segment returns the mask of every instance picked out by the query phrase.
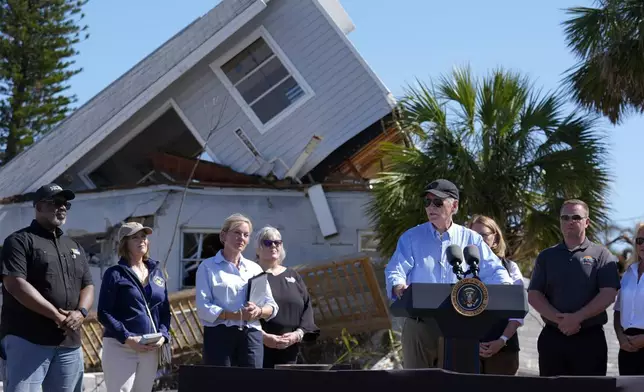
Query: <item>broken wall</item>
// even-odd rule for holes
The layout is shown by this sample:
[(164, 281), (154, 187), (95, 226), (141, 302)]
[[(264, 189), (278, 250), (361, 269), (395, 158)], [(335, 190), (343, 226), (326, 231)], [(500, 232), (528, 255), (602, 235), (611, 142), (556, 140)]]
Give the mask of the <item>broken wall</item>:
[[(175, 291), (182, 289), (183, 270), (182, 257), (183, 235), (188, 232), (218, 233), (225, 218), (235, 212), (243, 213), (252, 220), (255, 232), (265, 225), (275, 226), (282, 234), (287, 255), (283, 265), (290, 266), (306, 264), (313, 265), (324, 263), (331, 259), (357, 253), (360, 249), (360, 236), (370, 231), (369, 221), (363, 210), (370, 196), (368, 192), (356, 191), (334, 191), (325, 193), (338, 234), (325, 238), (322, 234), (307, 193), (299, 190), (238, 189), (226, 188), (194, 189), (187, 192), (177, 224), (177, 218), (183, 194), (181, 187), (153, 186), (128, 190), (78, 194), (72, 205), (64, 230), (69, 235), (76, 237), (91, 234), (101, 234), (107, 239), (103, 247), (113, 251), (100, 257), (108, 261), (102, 265), (93, 265), (91, 269), (96, 288), (96, 299), (100, 288), (100, 279), (105, 268), (116, 261), (115, 251), (116, 241), (114, 237), (121, 222), (132, 217), (148, 217), (146, 223), (153, 222), (154, 233), (150, 237), (152, 258), (163, 261), (167, 256), (168, 290)], [(3, 239), (14, 231), (30, 224), (34, 211), (30, 203), (0, 206), (0, 235)], [(244, 253), (245, 257), (255, 260), (254, 237)]]

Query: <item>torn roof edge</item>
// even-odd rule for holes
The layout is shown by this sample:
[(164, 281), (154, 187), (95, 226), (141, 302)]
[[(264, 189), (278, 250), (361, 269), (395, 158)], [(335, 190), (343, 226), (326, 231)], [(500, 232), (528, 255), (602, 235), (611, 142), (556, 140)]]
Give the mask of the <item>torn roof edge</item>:
[[(243, 191), (258, 190), (287, 191), (305, 191), (312, 186), (317, 184), (297, 184), (280, 181), (273, 183), (251, 184), (209, 183), (202, 182), (197, 184), (192, 184), (187, 187), (188, 190), (231, 189), (238, 189)], [(110, 188), (92, 189), (75, 191), (77, 197), (80, 195), (103, 194), (112, 192), (116, 197), (121, 192), (137, 190), (154, 192), (159, 191), (183, 191), (186, 189), (185, 184), (180, 185), (176, 183), (167, 182), (169, 183), (146, 184), (108, 187)], [(369, 192), (370, 188), (368, 184), (346, 183), (321, 183), (324, 190), (331, 192)], [(34, 192), (0, 198), (0, 205), (5, 205), (25, 203), (32, 200)]]

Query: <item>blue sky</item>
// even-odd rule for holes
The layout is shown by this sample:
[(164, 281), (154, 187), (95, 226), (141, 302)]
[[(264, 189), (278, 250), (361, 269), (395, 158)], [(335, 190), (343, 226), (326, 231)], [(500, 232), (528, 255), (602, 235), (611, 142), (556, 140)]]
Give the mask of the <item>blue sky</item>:
[[(566, 7), (592, 4), (587, 0), (543, 0), (536, 2), (521, 2), (506, 0), (477, 1), (467, 0), (438, 1), (420, 0), (340, 0), (357, 27), (349, 36), (360, 53), (394, 95), (399, 96), (405, 87), (417, 78), (426, 81), (451, 71), (454, 66), (469, 64), (478, 75), (500, 66), (522, 72), (530, 76), (537, 86), (547, 90), (556, 90), (564, 72), (575, 63), (565, 44), (561, 23), (566, 17), (564, 11)], [(211, 0), (172, 1), (168, 0), (92, 0), (85, 6), (86, 22), (89, 26), (90, 38), (78, 45), (80, 52), (76, 63), (85, 70), (72, 80), (72, 90), (79, 98), (79, 105), (92, 97), (148, 54), (196, 18), (210, 10), (219, 1)], [(610, 200), (614, 219), (620, 224), (629, 226), (639, 219), (644, 219), (644, 210), (639, 204), (638, 194), (643, 188), (638, 179), (639, 167), (635, 159), (644, 141), (644, 116), (634, 116), (618, 126), (602, 123), (609, 136), (611, 159), (608, 163), (615, 179)]]

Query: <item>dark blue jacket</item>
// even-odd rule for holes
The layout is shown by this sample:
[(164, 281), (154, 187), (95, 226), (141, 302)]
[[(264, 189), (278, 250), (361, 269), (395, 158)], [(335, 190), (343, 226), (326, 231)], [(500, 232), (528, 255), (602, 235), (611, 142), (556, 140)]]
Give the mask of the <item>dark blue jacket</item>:
[(145, 261), (149, 271), (148, 287), (143, 287), (138, 281), (134, 282), (129, 276), (124, 273), (120, 266), (124, 266), (136, 276), (125, 259), (120, 259), (118, 264), (107, 269), (104, 274), (100, 291), (97, 313), (98, 319), (104, 328), (104, 337), (114, 338), (123, 344), (129, 336), (138, 336), (155, 332), (145, 307), (146, 298), (142, 297), (140, 288), (144, 291), (151, 314), (158, 331), (162, 333), (168, 342), (170, 341), (169, 333), (171, 318), (168, 296), (164, 275), (160, 267), (159, 262), (152, 260)]

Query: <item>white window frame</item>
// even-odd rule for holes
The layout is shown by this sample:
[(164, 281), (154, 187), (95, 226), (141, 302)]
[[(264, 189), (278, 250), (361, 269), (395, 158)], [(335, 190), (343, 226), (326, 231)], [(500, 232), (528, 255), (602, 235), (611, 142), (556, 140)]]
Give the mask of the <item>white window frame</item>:
[(211, 148), (206, 145), (206, 141), (194, 126), (173, 98), (170, 98), (140, 122), (122, 138), (101, 153), (84, 168), (78, 174), (80, 178), (89, 189), (96, 189), (97, 187), (90, 178), (89, 175), (98, 168), (134, 138), (169, 110), (174, 110), (180, 118), (186, 127), (193, 135), (198, 143), (205, 148), (205, 152), (217, 163), (221, 163), (215, 155)]
[(184, 278), (184, 261), (196, 261), (200, 264), (204, 259), (199, 260), (197, 259), (187, 259), (183, 257), (184, 243), (184, 234), (188, 233), (207, 234), (217, 234), (221, 233), (221, 229), (213, 228), (197, 228), (193, 227), (189, 228), (180, 228), (180, 237), (179, 260), (179, 280), (181, 289), (185, 288), (183, 284)]
[[(376, 235), (376, 232), (372, 230), (358, 230), (358, 237), (357, 242), (358, 252), (364, 252), (366, 251), (362, 249), (362, 238), (365, 236), (372, 236)], [(376, 250), (368, 250), (365, 252), (374, 252), (378, 250)]]
[[(264, 26), (260, 26), (214, 62), (209, 65), (216, 75), (261, 134), (265, 133), (289, 116), (308, 101), (315, 96), (314, 92), (273, 38), (269, 33)], [(264, 124), (230, 81), (223, 71), (221, 67), (239, 53), (259, 38), (263, 38), (266, 43), (289, 73), (289, 77), (293, 77), (303, 91), (304, 95), (298, 100)], [(274, 86), (261, 96), (273, 91)], [(270, 57), (268, 61), (274, 57)]]

